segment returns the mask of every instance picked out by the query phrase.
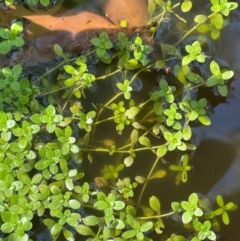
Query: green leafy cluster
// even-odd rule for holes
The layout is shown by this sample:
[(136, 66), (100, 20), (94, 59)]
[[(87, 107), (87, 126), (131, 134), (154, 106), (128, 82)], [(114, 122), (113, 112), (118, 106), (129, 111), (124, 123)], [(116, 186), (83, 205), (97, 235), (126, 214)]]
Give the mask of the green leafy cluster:
[(208, 16), (204, 15), (197, 15), (194, 19), (194, 21), (198, 24), (196, 27), (200, 33), (206, 33), (210, 31), (212, 39), (217, 39), (220, 35), (220, 31), (223, 27), (227, 25), (227, 21), (223, 18), (228, 16), (232, 10), (236, 9), (239, 5), (235, 2), (229, 2), (226, 0), (211, 0), (212, 5), (211, 10), (214, 13)]
[(21, 36), (18, 36), (22, 33), (23, 29), (23, 25), (22, 22), (18, 21), (16, 21), (11, 25), (10, 29), (0, 27), (0, 54), (5, 55), (11, 51), (12, 49), (16, 47), (19, 48), (23, 46), (25, 42)]
[[(191, 124), (204, 125), (211, 125), (207, 110), (210, 104), (206, 98), (196, 95), (197, 88), (204, 86), (216, 88), (220, 95), (226, 97), (229, 91), (227, 81), (233, 77), (233, 71), (221, 68), (216, 61), (209, 61), (209, 68), (212, 75), (205, 80), (201, 71), (191, 68), (197, 61), (197, 65), (208, 64), (208, 57), (203, 53), (199, 40), (185, 46), (187, 56), (182, 56), (177, 47), (161, 43), (162, 55), (155, 60), (154, 47), (139, 35), (128, 36), (120, 31), (116, 42), (110, 39), (107, 32), (103, 31), (99, 36), (90, 40), (94, 48), (80, 55), (74, 56), (64, 53), (59, 45), (53, 45), (54, 52), (64, 60), (53, 69), (58, 69), (58, 75), (54, 82), (45, 78), (52, 70), (39, 77), (37, 83), (42, 82), (41, 88), (37, 87), (26, 77), (21, 65), (1, 68), (0, 75), (0, 220), (1, 240), (32, 241), (31, 233), (36, 219), (48, 228), (53, 240), (58, 240), (62, 237), (70, 241), (81, 239), (96, 241), (107, 240), (126, 241), (151, 241), (166, 231), (164, 217), (172, 217), (182, 223), (192, 231), (189, 237), (169, 233), (168, 241), (184, 241), (215, 240), (220, 226), (218, 220), (220, 216), (223, 224), (230, 224), (229, 213), (237, 208), (233, 202), (225, 203), (220, 195), (216, 198), (217, 208), (211, 207), (195, 193), (191, 193), (187, 200), (161, 205), (161, 193), (147, 197), (146, 190), (153, 179), (157, 185), (168, 173), (169, 181), (172, 182), (171, 172), (176, 173), (175, 181), (176, 185), (186, 183), (190, 178), (188, 174), (193, 168), (190, 158), (196, 147), (192, 139)], [(213, 1), (210, 16), (198, 15), (195, 18), (196, 25), (185, 34), (180, 42), (196, 29), (200, 30), (208, 20), (219, 32), (223, 26), (221, 22), (238, 5), (225, 0)], [(192, 1), (185, 0), (174, 6), (170, 0), (148, 1), (149, 13), (158, 26), (167, 21), (173, 16), (183, 20), (179, 15), (174, 13), (174, 8), (179, 6), (184, 14), (192, 8)], [(98, 96), (99, 102), (92, 98), (87, 90), (104, 80), (107, 86), (116, 73), (125, 77), (115, 85), (120, 91), (110, 96)], [(144, 72), (152, 72), (149, 78), (157, 76), (158, 84), (148, 93), (134, 99), (134, 83)], [(0, 29), (0, 35), (9, 46), (5, 50), (17, 45), (9, 45), (19, 41), (17, 36), (23, 31), (20, 22), (15, 22), (10, 30)], [(100, 76), (91, 72), (91, 58), (99, 58), (98, 66), (102, 68), (109, 64), (109, 69)], [(50, 1), (28, 1), (28, 4), (48, 6)], [(171, 79), (163, 70), (167, 70), (168, 64), (174, 64)], [(144, 165), (146, 172), (138, 176), (139, 164)], [(167, 158), (170, 151), (172, 156), (176, 155), (177, 164)], [(149, 30), (155, 32), (156, 26)], [(10, 6), (13, 1), (6, 1)]]
[(0, 70), (0, 109), (14, 112), (18, 111), (21, 113), (28, 113), (32, 98), (38, 92), (38, 88), (30, 83), (30, 82), (27, 78), (23, 77), (23, 73), (22, 66), (18, 64), (11, 69), (8, 67), (6, 67)]

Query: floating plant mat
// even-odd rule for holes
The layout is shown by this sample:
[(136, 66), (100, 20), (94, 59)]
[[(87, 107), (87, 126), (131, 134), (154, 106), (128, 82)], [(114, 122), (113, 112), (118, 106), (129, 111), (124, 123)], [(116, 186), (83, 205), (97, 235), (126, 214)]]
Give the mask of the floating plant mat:
[(121, 1), (111, 0), (88, 1), (68, 9), (75, 2), (59, 1), (45, 9), (44, 5), (52, 4), (47, 1), (38, 0), (36, 10), (29, 0), (27, 5), (11, 5), (11, 1), (2, 1), (0, 37), (0, 109), (0, 240), (119, 240), (165, 240), (170, 241), (235, 240), (238, 227), (240, 196), (240, 134), (240, 87), (239, 83), (240, 65), (240, 14), (237, 3), (213, 0), (205, 3), (186, 1), (180, 3), (176, 1), (144, 0)]

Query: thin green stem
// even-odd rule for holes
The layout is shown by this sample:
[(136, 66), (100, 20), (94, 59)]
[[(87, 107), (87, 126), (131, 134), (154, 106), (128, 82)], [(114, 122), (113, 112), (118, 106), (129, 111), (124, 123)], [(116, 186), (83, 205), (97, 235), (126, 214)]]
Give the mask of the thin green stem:
[(173, 211), (174, 212), (170, 212), (165, 214), (161, 214), (153, 216), (140, 217), (136, 217), (137, 220), (144, 220), (153, 219), (157, 219), (173, 215), (175, 212)]
[(144, 192), (146, 188), (148, 182), (158, 162), (161, 158), (157, 157), (151, 169), (150, 170), (150, 171), (144, 184), (138, 199), (137, 208), (138, 210), (142, 197)]
[(215, 12), (211, 14), (206, 18), (206, 20), (204, 22), (200, 23), (199, 23), (196, 25), (183, 36), (175, 45), (175, 46), (179, 44), (181, 42), (189, 35), (195, 30), (202, 24), (206, 22), (206, 21), (212, 17), (216, 14), (218, 13)]

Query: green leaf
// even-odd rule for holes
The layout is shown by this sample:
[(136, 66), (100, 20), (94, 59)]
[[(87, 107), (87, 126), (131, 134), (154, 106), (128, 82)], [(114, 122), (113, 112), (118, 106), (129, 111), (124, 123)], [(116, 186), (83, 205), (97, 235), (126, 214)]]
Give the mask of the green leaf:
[(15, 76), (19, 76), (22, 72), (22, 66), (19, 64), (15, 65), (12, 69), (13, 75)]
[(222, 207), (224, 206), (224, 202), (222, 196), (221, 195), (217, 195), (216, 200), (219, 206)]
[(167, 145), (165, 144), (161, 145), (160, 145), (157, 150), (157, 153), (156, 153), (158, 157), (162, 157), (166, 154), (167, 150)]
[(122, 28), (126, 28), (128, 24), (126, 20), (122, 20), (120, 23), (120, 25)]
[[(68, 217), (66, 221), (67, 221), (67, 222), (70, 226), (75, 228), (76, 226), (77, 228), (78, 222), (79, 221), (77, 219), (71, 216), (72, 217)], [(79, 217), (78, 219), (80, 218), (80, 216), (78, 213)]]
[(65, 71), (70, 74), (73, 75), (79, 73), (77, 71), (73, 66), (69, 65), (65, 65), (64, 68)]
[(141, 108), (137, 107), (133, 106), (135, 107), (130, 107), (130, 109), (129, 109), (125, 112), (125, 116), (129, 118), (127, 119), (132, 119), (139, 113), (140, 109)]
[(45, 7), (49, 6), (50, 2), (50, 0), (40, 0), (40, 3)]
[(120, 210), (124, 208), (125, 207), (125, 203), (121, 201), (116, 201), (115, 200), (113, 209), (116, 210)]
[(214, 18), (214, 24), (216, 28), (220, 30), (221, 29), (223, 28), (223, 19), (222, 14), (216, 14)]
[(88, 226), (94, 226), (98, 224), (100, 220), (101, 219), (95, 216), (88, 216), (84, 218), (83, 223)]
[(55, 235), (57, 235), (60, 231), (61, 233), (62, 227), (63, 226), (59, 224), (59, 223), (55, 223), (57, 224), (54, 224), (50, 231), (52, 233), (50, 234), (54, 236)]
[(184, 212), (182, 216), (182, 220), (183, 224), (187, 224), (188, 223), (192, 220), (192, 216), (189, 216), (188, 212)]
[(198, 217), (202, 216), (203, 215), (203, 211), (199, 208), (198, 208), (194, 211), (194, 215)]
[(98, 57), (101, 57), (99, 58), (103, 57), (106, 52), (106, 49), (105, 48), (103, 49), (99, 47), (97, 48), (97, 52), (96, 52)]
[(146, 180), (146, 178), (142, 176), (136, 176), (135, 179), (137, 182), (141, 184), (145, 182)]
[(184, 0), (184, 3), (183, 1), (181, 5), (181, 9), (183, 12), (187, 12), (192, 8), (192, 4), (191, 0)]
[(145, 137), (146, 136), (142, 136), (140, 137), (139, 138), (139, 143), (144, 146), (150, 147), (151, 146), (151, 142), (150, 142), (149, 138)]
[(64, 54), (62, 49), (60, 45), (56, 44), (54, 44), (53, 48), (55, 53), (60, 57), (65, 58), (66, 57), (65, 54)]
[(156, 212), (158, 213), (156, 214), (160, 214), (160, 203), (158, 198), (154, 196), (151, 196), (149, 200), (149, 204), (152, 209)]
[(129, 156), (125, 158), (124, 161), (125, 166), (128, 167), (132, 165), (134, 160), (132, 156)]
[(14, 22), (11, 26), (11, 30), (14, 30), (18, 32), (19, 33), (23, 31), (23, 24), (19, 21)]
[(220, 68), (218, 64), (216, 63), (218, 62), (212, 61), (211, 61), (210, 65), (210, 69), (213, 75), (218, 74), (216, 73), (220, 73)]
[(20, 83), (15, 81), (11, 83), (10, 86), (12, 90), (17, 92), (18, 91), (20, 90)]
[(217, 85), (218, 81), (219, 80), (215, 77), (210, 77), (206, 82), (206, 86), (211, 87)]
[(135, 230), (130, 230), (126, 231), (122, 234), (122, 238), (126, 239), (130, 239), (136, 235), (137, 233), (137, 231)]
[(223, 212), (222, 216), (222, 220), (225, 225), (228, 225), (230, 222), (229, 217), (227, 212), (225, 212), (227, 211)]
[(150, 179), (158, 178), (162, 178), (166, 175), (166, 171), (164, 170), (157, 170), (159, 171), (155, 171), (151, 176)]
[(182, 60), (182, 65), (188, 65), (192, 60), (190, 55), (185, 56)]
[(73, 209), (79, 209), (81, 205), (79, 201), (72, 199), (70, 200), (69, 201), (69, 207)]
[(183, 139), (186, 140), (190, 140), (190, 139), (192, 135), (192, 131), (190, 126), (188, 125), (184, 125), (182, 132), (183, 136)]
[(206, 15), (198, 15), (194, 18), (194, 22), (200, 24), (205, 22), (208, 18)]
[(198, 201), (198, 197), (196, 193), (192, 193), (189, 197), (188, 199), (190, 203), (197, 203)]
[(153, 108), (156, 115), (161, 115), (163, 111), (163, 107), (161, 103), (159, 102), (161, 101), (156, 100), (154, 103), (154, 107)]
[(133, 129), (132, 133), (131, 134), (131, 146), (133, 147), (138, 140), (138, 130), (137, 129)]
[(225, 97), (226, 95), (227, 97), (228, 91), (227, 86), (225, 85), (218, 85), (217, 88), (220, 95)]
[(63, 234), (67, 241), (74, 241), (75, 240), (72, 232), (64, 228), (63, 230)]
[(76, 228), (76, 231), (80, 234), (84, 236), (91, 236), (95, 237), (95, 234), (91, 228), (85, 225), (80, 225), (82, 224), (78, 225)]
[(4, 223), (3, 223), (1, 227), (1, 231), (4, 233), (11, 233), (14, 229), (14, 225), (15, 227), (14, 223), (8, 222)]
[(13, 40), (13, 44), (17, 47), (22, 47), (23, 46), (25, 42), (24, 41), (21, 37), (17, 37)]
[(100, 44), (100, 40), (98, 38), (94, 38), (89, 41), (95, 46), (98, 47)]
[(162, 69), (166, 64), (164, 60), (159, 60), (155, 62), (155, 67), (159, 69)]
[(94, 202), (94, 207), (99, 210), (103, 210), (107, 208), (108, 207), (108, 203), (106, 201), (101, 200), (97, 201), (95, 204)]
[(140, 229), (142, 233), (143, 232), (146, 232), (150, 230), (150, 228), (151, 230), (153, 226), (153, 222), (147, 222), (143, 224), (142, 224)]
[(222, 73), (222, 77), (224, 80), (228, 80), (232, 78), (234, 74), (234, 72), (232, 71), (227, 71)]
[(202, 115), (198, 117), (198, 119), (202, 124), (207, 126), (211, 124), (211, 121), (209, 117), (205, 115)]

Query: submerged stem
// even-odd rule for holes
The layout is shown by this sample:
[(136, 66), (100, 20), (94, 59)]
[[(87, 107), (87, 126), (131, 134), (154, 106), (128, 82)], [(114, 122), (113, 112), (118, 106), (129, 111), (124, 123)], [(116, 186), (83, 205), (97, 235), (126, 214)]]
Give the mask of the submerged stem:
[(136, 209), (138, 209), (140, 204), (140, 202), (142, 198), (144, 192), (146, 188), (148, 182), (158, 162), (161, 158), (157, 157), (149, 173), (145, 182), (144, 183), (143, 187), (139, 196), (137, 205)]

